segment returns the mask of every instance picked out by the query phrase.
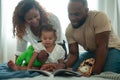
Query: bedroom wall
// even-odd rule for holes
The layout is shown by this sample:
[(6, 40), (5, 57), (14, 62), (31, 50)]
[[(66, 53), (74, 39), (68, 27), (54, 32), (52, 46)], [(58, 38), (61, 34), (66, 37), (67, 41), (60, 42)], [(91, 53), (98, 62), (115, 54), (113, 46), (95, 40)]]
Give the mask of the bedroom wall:
[(3, 63), (7, 62), (9, 60), (14, 60), (14, 57), (16, 56), (14, 56), (16, 48), (15, 45), (16, 47), (16, 42), (14, 37), (12, 33), (12, 26), (13, 28), (12, 21), (13, 9), (15, 8), (16, 4), (16, 3), (18, 0), (17, 1), (13, 0), (0, 0), (1, 2), (1, 15), (2, 13), (1, 19), (2, 23), (1, 24), (1, 28), (2, 26), (0, 33), (1, 31), (1, 37), (0, 35), (1, 39), (0, 45), (2, 45), (1, 49), (2, 47), (0, 57), (0, 61)]

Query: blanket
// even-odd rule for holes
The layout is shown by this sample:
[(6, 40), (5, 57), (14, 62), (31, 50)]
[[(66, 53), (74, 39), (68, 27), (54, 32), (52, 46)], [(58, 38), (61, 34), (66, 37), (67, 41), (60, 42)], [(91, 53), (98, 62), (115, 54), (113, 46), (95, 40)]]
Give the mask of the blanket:
[(0, 64), (0, 80), (3, 79), (17, 78), (31, 77), (37, 76), (41, 74), (37, 72), (33, 72), (35, 73), (25, 70), (22, 70), (14, 71), (10, 69), (7, 65), (7, 63), (3, 63), (5, 64)]
[(100, 77), (105, 79), (114, 80), (120, 80), (120, 74), (112, 72), (102, 72), (102, 73), (98, 75), (94, 75), (93, 77)]
[[(41, 73), (37, 72), (33, 72), (26, 70), (24, 70), (20, 71), (22, 70), (16, 71), (14, 71), (10, 69), (7, 65), (7, 63), (3, 63), (5, 64), (0, 64), (0, 80), (21, 80), (22, 77), (22, 80), (25, 79), (23, 80), (29, 79), (34, 80), (42, 78), (40, 79), (45, 80), (50, 80), (52, 79), (51, 78), (41, 75)], [(102, 73), (98, 75), (94, 75), (88, 78), (89, 77), (82, 77), (84, 76), (78, 77), (72, 77), (70, 78), (66, 77), (68, 78), (64, 77), (56, 77), (53, 79), (52, 80), (71, 80), (69, 79), (74, 80), (120, 80), (120, 74), (112, 72), (102, 72)]]

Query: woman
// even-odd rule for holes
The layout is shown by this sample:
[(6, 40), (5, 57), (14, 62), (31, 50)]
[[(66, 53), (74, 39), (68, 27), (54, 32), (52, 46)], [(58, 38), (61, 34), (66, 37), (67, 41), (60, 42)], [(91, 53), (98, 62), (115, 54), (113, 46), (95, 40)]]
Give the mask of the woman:
[(59, 42), (60, 44), (61, 40), (61, 29), (59, 21), (57, 17), (51, 13), (46, 12), (38, 2), (34, 0), (21, 0), (16, 7), (13, 15), (13, 32), (14, 36), (17, 36), (17, 49), (16, 58), (23, 52), (25, 51), (27, 46), (28, 42), (31, 44), (34, 44), (38, 42), (39, 40), (40, 42), (39, 36), (38, 38), (39, 30), (39, 29), (43, 27), (45, 25), (49, 25), (49, 24), (53, 25), (53, 26), (57, 31), (57, 42)]

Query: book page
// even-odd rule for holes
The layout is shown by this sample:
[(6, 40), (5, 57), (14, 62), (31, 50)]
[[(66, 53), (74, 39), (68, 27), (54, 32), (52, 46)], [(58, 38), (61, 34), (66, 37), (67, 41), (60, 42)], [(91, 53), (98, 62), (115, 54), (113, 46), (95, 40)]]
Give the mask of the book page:
[(74, 76), (79, 77), (83, 75), (81, 73), (70, 70), (64, 69), (60, 69), (56, 70), (54, 73), (53, 71), (54, 76)]
[(30, 69), (27, 71), (33, 72), (37, 72), (43, 75), (48, 76), (54, 77), (57, 76), (63, 76), (67, 77), (74, 76), (79, 77), (83, 75), (81, 73), (70, 70), (64, 69), (60, 69), (56, 70), (53, 72), (46, 71), (44, 70)]
[(51, 72), (43, 70), (32, 69), (28, 69), (29, 72), (37, 72), (45, 76), (53, 76), (53, 74)]

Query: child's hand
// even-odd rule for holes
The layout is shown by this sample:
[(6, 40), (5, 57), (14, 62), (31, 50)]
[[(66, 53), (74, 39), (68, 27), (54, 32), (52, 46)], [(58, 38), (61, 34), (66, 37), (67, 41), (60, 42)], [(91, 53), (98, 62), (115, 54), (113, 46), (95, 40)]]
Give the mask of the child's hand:
[(43, 64), (40, 69), (40, 70), (53, 71), (56, 69), (56, 64), (54, 63), (45, 63), (47, 64)]
[(37, 59), (41, 62), (45, 62), (48, 58), (49, 54), (44, 50), (41, 50), (40, 53), (38, 53)]

